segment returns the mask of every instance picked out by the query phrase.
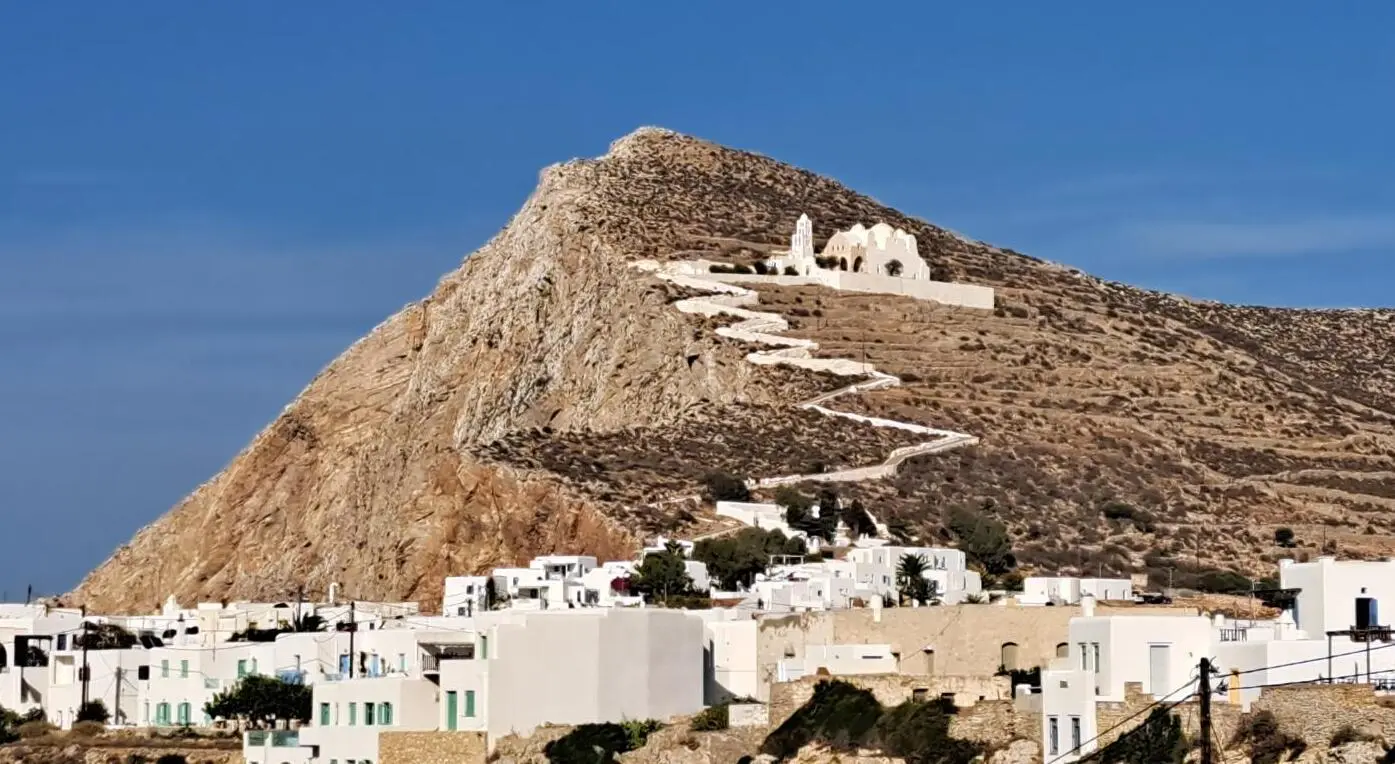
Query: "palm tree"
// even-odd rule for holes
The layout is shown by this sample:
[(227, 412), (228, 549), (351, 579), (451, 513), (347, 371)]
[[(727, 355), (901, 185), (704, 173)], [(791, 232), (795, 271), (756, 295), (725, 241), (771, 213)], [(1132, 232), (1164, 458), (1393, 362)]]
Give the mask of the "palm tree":
[(923, 575), (928, 566), (926, 559), (921, 555), (905, 555), (900, 558), (897, 571), (897, 581), (899, 601), (909, 599), (913, 602), (924, 604), (929, 601), (932, 592), (930, 583)]

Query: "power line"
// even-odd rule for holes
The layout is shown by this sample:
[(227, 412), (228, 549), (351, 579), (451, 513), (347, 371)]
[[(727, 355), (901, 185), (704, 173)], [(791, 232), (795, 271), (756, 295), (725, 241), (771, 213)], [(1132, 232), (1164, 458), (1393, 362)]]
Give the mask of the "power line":
[(1342, 653), (1338, 653), (1269, 666), (1263, 666), (1233, 673), (1231, 675), (1241, 675), (1313, 663), (1354, 655), (1363, 655), (1380, 650), (1395, 647), (1395, 641), (1372, 648), (1362, 648)]
[[(1163, 696), (1152, 703), (1097, 734), (1069, 751), (1060, 755), (1045, 764), (1055, 764), (1073, 755), (1078, 755), (1080, 750), (1113, 731), (1127, 724), (1142, 715), (1166, 703), (1168, 699), (1179, 692), (1190, 688), (1197, 683), (1197, 678), (1193, 677), (1186, 683)], [(1194, 692), (1188, 692), (1185, 696), (1167, 705), (1168, 710), (1182, 703), (1191, 698)], [(1100, 748), (1079, 759), (1083, 761), (1099, 753)], [(1139, 727), (1122, 734), (1119, 739), (1136, 732)]]

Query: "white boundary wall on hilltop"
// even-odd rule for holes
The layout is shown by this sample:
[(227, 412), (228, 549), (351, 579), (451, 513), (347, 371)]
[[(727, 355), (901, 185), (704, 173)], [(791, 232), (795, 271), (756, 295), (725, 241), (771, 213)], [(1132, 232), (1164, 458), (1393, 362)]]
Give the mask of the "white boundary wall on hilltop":
[(821, 270), (810, 276), (766, 275), (704, 272), (712, 263), (706, 261), (682, 264), (681, 273), (704, 280), (728, 284), (748, 283), (787, 286), (821, 286), (841, 291), (898, 295), (960, 307), (991, 310), (995, 305), (995, 292), (991, 287), (897, 277), (868, 273)]

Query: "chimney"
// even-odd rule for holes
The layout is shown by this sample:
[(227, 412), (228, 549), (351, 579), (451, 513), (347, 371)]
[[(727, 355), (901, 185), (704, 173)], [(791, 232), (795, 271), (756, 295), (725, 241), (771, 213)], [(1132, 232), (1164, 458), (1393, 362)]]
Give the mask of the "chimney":
[(1081, 616), (1088, 618), (1095, 616), (1095, 599), (1093, 595), (1086, 594), (1080, 599)]

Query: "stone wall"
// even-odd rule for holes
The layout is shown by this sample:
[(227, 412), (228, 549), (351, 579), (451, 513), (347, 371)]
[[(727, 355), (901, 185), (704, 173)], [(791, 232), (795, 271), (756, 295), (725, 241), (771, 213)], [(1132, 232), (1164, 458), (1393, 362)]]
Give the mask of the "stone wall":
[[(932, 700), (953, 692), (958, 709), (951, 721), (951, 733), (954, 737), (1002, 747), (1015, 739), (1040, 740), (1040, 715), (1019, 710), (1010, 698), (1008, 679), (1001, 677), (982, 679), (971, 677), (911, 677), (896, 675), (839, 677), (839, 680), (870, 691), (882, 706), (889, 708), (913, 699), (917, 690), (923, 690), (925, 699)], [(778, 683), (772, 689), (769, 710), (770, 725), (772, 729), (782, 723), (812, 697), (814, 686), (823, 678), (807, 677), (796, 682)]]
[(126, 764), (134, 757), (139, 757), (148, 762), (157, 762), (162, 756), (173, 755), (182, 756), (188, 764), (243, 764), (244, 758), (242, 749), (216, 749), (196, 747), (178, 747), (105, 746), (86, 748), (83, 752), (84, 764)]
[[(778, 679), (778, 662), (787, 658), (803, 658), (808, 646), (840, 644), (889, 644), (900, 657), (900, 674), (912, 675), (992, 677), (1003, 663), (1003, 644), (1015, 643), (1018, 668), (1046, 666), (1056, 657), (1058, 645), (1067, 642), (1070, 619), (1079, 614), (1079, 607), (1022, 607), (992, 604), (918, 608), (885, 608), (879, 612), (863, 608), (762, 617), (758, 626), (757, 671), (763, 700), (768, 699), (769, 686)], [(1096, 606), (1096, 614), (1197, 615), (1193, 608), (1158, 608), (1134, 606)]]
[[(1150, 708), (1154, 703), (1153, 695), (1142, 693), (1141, 683), (1125, 683), (1125, 700), (1121, 702), (1100, 702), (1096, 704), (1096, 716), (1097, 728), (1101, 733), (1097, 741), (1100, 748), (1106, 746), (1122, 735), (1134, 729), (1147, 720)], [(1219, 739), (1228, 743), (1233, 737), (1242, 717), (1242, 708), (1226, 703), (1212, 702), (1213, 725)], [(1196, 736), (1200, 730), (1199, 707), (1194, 701), (1175, 705), (1173, 711), (1181, 720), (1183, 729), (1188, 736)]]
[[(981, 703), (1011, 699), (1011, 690), (1007, 677), (922, 677), (892, 674), (888, 675), (863, 675), (838, 677), (839, 680), (870, 691), (882, 706), (891, 707), (913, 699), (920, 690), (926, 699), (937, 699), (944, 695), (953, 694), (956, 705), (967, 708)], [(770, 727), (777, 727), (812, 697), (815, 684), (830, 677), (809, 676), (793, 682), (776, 683), (772, 686), (769, 707)]]
[(1372, 685), (1358, 684), (1350, 685), (1336, 684), (1332, 685), (1299, 685), (1265, 689), (1251, 707), (1252, 711), (1268, 710), (1275, 716), (1281, 730), (1300, 737), (1313, 746), (1326, 746), (1335, 732), (1345, 726), (1380, 736), (1395, 745), (1395, 707), (1381, 705)]
[(769, 727), (769, 709), (767, 705), (758, 703), (733, 703), (728, 706), (728, 723), (730, 727)]
[(451, 731), (385, 732), (379, 734), (379, 764), (484, 764), (487, 758), (487, 746), (485, 734), (481, 732)]

